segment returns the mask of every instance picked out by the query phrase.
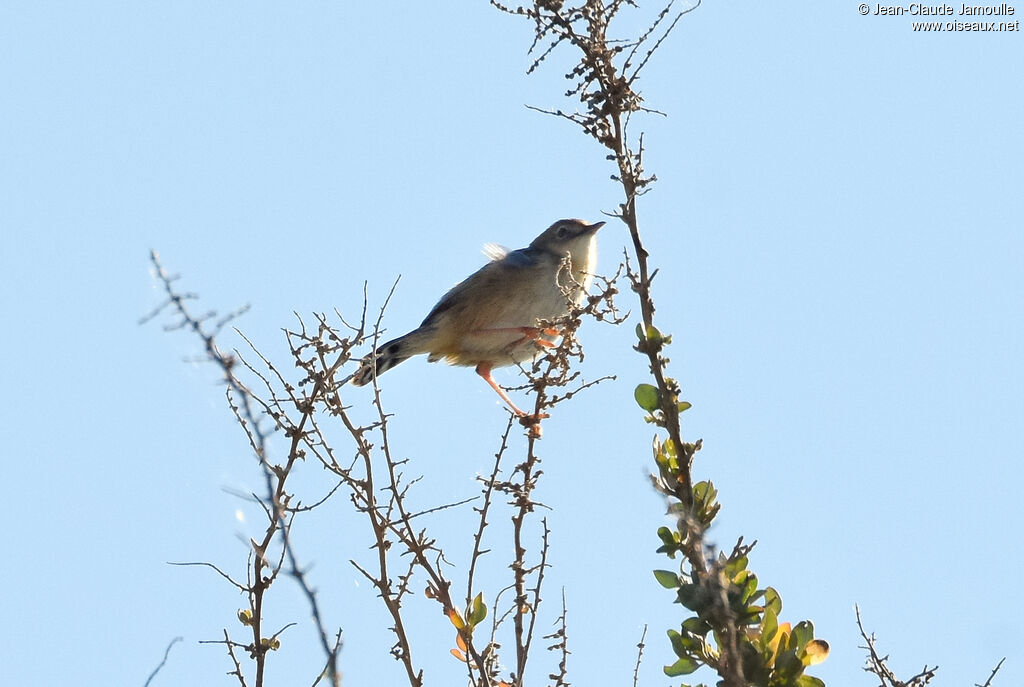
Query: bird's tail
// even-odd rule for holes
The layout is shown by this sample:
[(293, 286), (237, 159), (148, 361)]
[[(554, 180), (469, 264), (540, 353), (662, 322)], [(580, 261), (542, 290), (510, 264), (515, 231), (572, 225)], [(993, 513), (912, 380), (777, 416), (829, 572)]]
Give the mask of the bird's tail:
[(370, 383), (373, 379), (413, 356), (431, 351), (429, 345), (434, 337), (432, 331), (421, 328), (413, 331), (403, 336), (384, 343), (377, 348), (375, 355), (371, 354), (362, 359), (360, 365), (351, 378), (351, 383), (356, 386), (363, 386)]

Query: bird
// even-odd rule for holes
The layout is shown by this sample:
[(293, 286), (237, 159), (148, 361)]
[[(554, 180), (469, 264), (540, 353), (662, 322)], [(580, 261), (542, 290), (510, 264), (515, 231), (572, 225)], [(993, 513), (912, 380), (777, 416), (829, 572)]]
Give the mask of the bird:
[(519, 409), (491, 375), (493, 368), (532, 361), (546, 347), (552, 347), (559, 334), (558, 330), (541, 324), (567, 314), (570, 304), (581, 305), (593, 280), (597, 257), (597, 232), (606, 222), (587, 223), (578, 219), (563, 219), (555, 222), (524, 248), (511, 251), (491, 244), (485, 250), (493, 259), (447, 292), (436, 304), (416, 329), (380, 345), (362, 360), (351, 378), (354, 385), (362, 387), (408, 358), (427, 353), (429, 363), (444, 360), (453, 365), (473, 367), (520, 419), (535, 417)]

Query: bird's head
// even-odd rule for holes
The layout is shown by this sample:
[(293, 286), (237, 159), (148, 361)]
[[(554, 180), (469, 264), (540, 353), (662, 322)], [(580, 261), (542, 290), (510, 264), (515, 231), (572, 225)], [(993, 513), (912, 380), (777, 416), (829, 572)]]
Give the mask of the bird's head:
[(571, 260), (583, 269), (590, 269), (592, 262), (596, 261), (596, 232), (606, 223), (602, 221), (590, 224), (577, 219), (564, 219), (556, 222), (543, 232), (530, 244), (530, 248), (541, 249), (559, 256), (569, 255)]

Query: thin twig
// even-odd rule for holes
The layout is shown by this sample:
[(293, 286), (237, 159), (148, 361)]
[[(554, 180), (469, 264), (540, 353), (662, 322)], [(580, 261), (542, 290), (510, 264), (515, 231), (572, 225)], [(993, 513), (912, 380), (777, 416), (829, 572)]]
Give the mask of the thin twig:
[(978, 684), (976, 683), (975, 687), (991, 687), (992, 681), (1002, 666), (1006, 659), (1004, 656), (993, 669), (987, 680), (982, 684)]
[(165, 649), (163, 657), (161, 661), (151, 673), (144, 684), (144, 687), (149, 687), (149, 686), (154, 678), (166, 664), (170, 652), (173, 646), (184, 639), (179, 636), (172, 639)]
[(905, 681), (898, 678), (887, 665), (888, 655), (883, 656), (878, 653), (875, 645), (876, 639), (874, 633), (868, 634), (862, 623), (859, 607), (855, 605), (855, 612), (858, 629), (865, 642), (860, 648), (865, 649), (868, 653), (864, 670), (876, 676), (881, 682), (880, 687), (923, 687), (929, 684), (934, 677), (938, 667), (928, 668), (926, 664), (922, 671)]
[(633, 687), (638, 687), (639, 677), (639, 672), (645, 647), (645, 640), (648, 627), (645, 623), (640, 641), (637, 645), (638, 652), (633, 677)]
[(187, 567), (185, 566), (198, 566), (209, 567), (215, 571), (239, 590), (244, 592), (248, 590), (247, 586), (243, 585), (236, 581), (218, 567), (216, 565), (206, 562), (167, 562), (168, 565)]

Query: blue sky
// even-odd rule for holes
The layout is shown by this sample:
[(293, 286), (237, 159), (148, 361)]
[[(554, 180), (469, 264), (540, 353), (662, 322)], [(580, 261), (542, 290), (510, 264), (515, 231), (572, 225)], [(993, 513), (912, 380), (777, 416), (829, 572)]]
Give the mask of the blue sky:
[[(483, 3), (158, 3), (38, 1), (0, 8), (0, 204), (4, 379), (3, 432), (10, 542), (1, 587), (0, 664), (9, 684), (142, 684), (173, 636), (184, 636), (156, 684), (216, 684), (230, 668), (220, 648), (196, 644), (230, 626), (242, 600), (210, 573), (167, 566), (166, 561), (211, 560), (240, 574), (258, 515), (222, 490), (258, 490), (261, 480), (209, 366), (194, 363), (196, 341), (135, 322), (161, 300), (146, 259), (152, 247), (209, 309), (253, 305), (240, 326), (267, 354), (283, 359), (282, 328), (317, 310), (357, 314), (365, 279), (374, 307), (402, 274), (384, 324), (393, 332), (414, 326), (447, 288), (480, 265), (485, 241), (520, 247), (560, 216), (598, 219), (620, 201), (603, 152), (564, 122), (526, 110), (524, 104), (563, 108), (565, 54), (528, 79), (529, 26)], [(715, 480), (724, 509), (711, 539), (726, 547), (740, 534), (759, 541), (750, 566), (783, 596), (787, 620), (812, 619), (833, 653), (815, 672), (831, 685), (869, 684), (854, 623), (854, 603), (905, 676), (937, 662), (939, 685), (981, 683), (1001, 656), (1009, 657), (996, 684), (1021, 684), (1024, 637), (1013, 614), (1024, 512), (1020, 504), (1024, 315), (1022, 42), (1019, 33), (914, 33), (910, 17), (860, 16), (855, 3), (708, 3), (683, 20), (639, 84), (649, 106), (669, 114), (633, 122), (646, 133), (646, 165), (660, 180), (639, 208), (648, 246), (660, 271), (655, 293), (661, 329), (673, 333), (672, 367), (691, 403), (684, 434), (705, 440), (695, 474)], [(585, 375), (619, 375), (566, 406), (544, 426), (542, 500), (554, 508), (548, 620), (563, 584), (569, 606), (572, 683), (629, 682), (641, 627), (650, 626), (641, 684), (667, 684), (660, 667), (672, 660), (664, 631), (682, 618), (652, 577), (662, 506), (646, 484), (651, 433), (632, 400), (632, 387), (645, 379), (630, 325), (584, 327)], [(420, 499), (466, 497), (491, 458), (507, 415), (473, 371), (420, 362), (408, 362), (382, 379), (394, 443), (424, 477)], [(295, 532), (332, 624), (347, 630), (342, 664), (348, 684), (396, 684), (401, 675), (372, 592), (348, 563), (368, 545), (340, 499)], [(420, 655), (432, 685), (461, 680), (445, 621), (424, 604)], [(280, 684), (313, 674), (317, 652), (307, 629), (288, 632), (270, 675)], [(307, 618), (299, 593), (286, 580), (277, 591), (272, 625)], [(601, 271), (613, 272), (627, 235), (613, 223), (601, 231)], [(444, 514), (433, 525), (438, 536), (461, 545), (469, 515)], [(327, 476), (311, 466), (298, 484), (316, 494)], [(366, 389), (347, 391), (350, 404), (368, 404)], [(625, 18), (623, 34), (643, 26), (641, 14)]]

